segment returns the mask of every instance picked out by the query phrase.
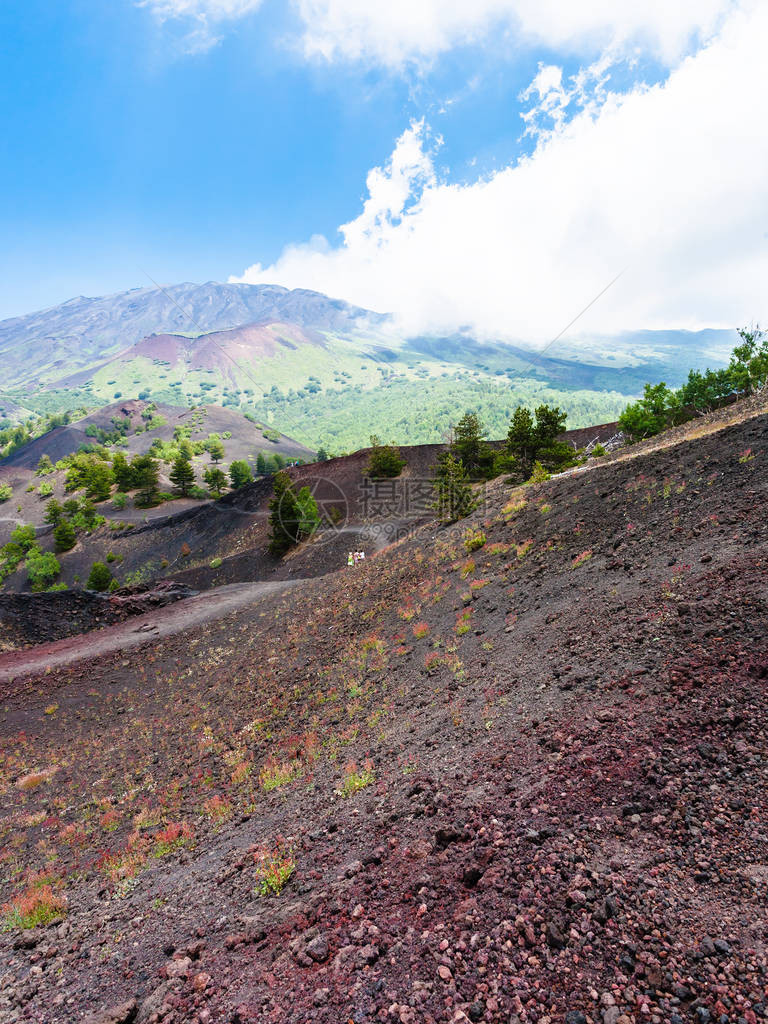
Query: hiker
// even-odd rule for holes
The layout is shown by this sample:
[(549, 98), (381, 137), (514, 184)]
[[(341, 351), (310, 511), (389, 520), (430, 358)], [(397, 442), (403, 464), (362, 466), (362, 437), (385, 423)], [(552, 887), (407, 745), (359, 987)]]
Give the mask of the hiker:
[(359, 559), (360, 561), (364, 561), (366, 556), (364, 551), (360, 551), (359, 554)]
[(354, 557), (352, 552), (348, 552), (348, 559), (347, 563), (348, 567), (354, 567), (355, 563)]

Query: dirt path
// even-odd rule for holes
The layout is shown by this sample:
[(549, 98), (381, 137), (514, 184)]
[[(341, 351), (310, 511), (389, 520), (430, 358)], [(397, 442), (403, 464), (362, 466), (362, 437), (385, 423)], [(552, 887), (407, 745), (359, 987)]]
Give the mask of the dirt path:
[(219, 618), (228, 612), (273, 594), (284, 592), (304, 580), (274, 582), (236, 583), (217, 588), (119, 624), (39, 646), (0, 655), (0, 682), (12, 680), (27, 674), (69, 664), (76, 661), (118, 651), (125, 651)]

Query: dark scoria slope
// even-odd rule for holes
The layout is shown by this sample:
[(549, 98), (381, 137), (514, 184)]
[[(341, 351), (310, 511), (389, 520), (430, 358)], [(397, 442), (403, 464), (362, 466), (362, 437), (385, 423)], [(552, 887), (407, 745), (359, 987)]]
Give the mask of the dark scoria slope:
[[(5, 684), (3, 695), (3, 899), (24, 891), (41, 868), (69, 906), (65, 920), (25, 933), (2, 936), (0, 1010), (6, 1020), (218, 1022), (511, 1022), (612, 1024), (762, 1021), (766, 1015), (766, 740), (768, 733), (766, 602), (768, 416), (760, 416), (711, 435), (515, 492), (496, 482), (485, 506), (456, 532), (429, 526), (355, 570), (314, 580), (126, 656), (85, 658), (76, 666)], [(277, 848), (293, 858), (296, 868), (280, 895), (256, 895), (263, 853)], [(467, 526), (485, 531), (486, 543), (469, 555), (462, 538)], [(350, 795), (352, 761), (370, 783)]]

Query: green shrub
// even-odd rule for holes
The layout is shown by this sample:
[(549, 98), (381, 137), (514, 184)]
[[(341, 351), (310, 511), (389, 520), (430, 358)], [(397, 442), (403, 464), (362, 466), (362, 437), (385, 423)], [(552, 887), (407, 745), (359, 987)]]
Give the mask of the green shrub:
[(75, 546), (76, 540), (76, 535), (75, 530), (71, 523), (65, 518), (61, 518), (57, 523), (54, 529), (54, 536), (56, 551), (63, 552), (70, 550)]
[(38, 490), (38, 494), (40, 498), (45, 498), (50, 497), (53, 493), (54, 488), (52, 483), (48, 481), (44, 481), (39, 485)]
[(405, 460), (401, 458), (399, 450), (394, 444), (388, 445), (383, 445), (375, 434), (370, 437), (371, 449), (368, 465), (365, 470), (365, 475), (373, 479), (394, 478), (399, 476), (406, 464)]
[(112, 498), (113, 505), (116, 510), (122, 510), (126, 507), (127, 501), (127, 494), (123, 492), (116, 492)]
[(113, 578), (111, 572), (104, 563), (97, 561), (92, 566), (86, 585), (86, 589), (104, 593), (109, 587)]
[(31, 589), (36, 592), (47, 589), (53, 582), (60, 571), (60, 565), (54, 554), (50, 552), (43, 552), (36, 548), (29, 551), (26, 561), (26, 568)]
[(532, 471), (527, 483), (534, 484), (545, 482), (551, 478), (551, 475), (540, 462), (535, 461), (533, 465)]
[(12, 488), (6, 484), (2, 484), (0, 487), (0, 504), (8, 500), (12, 497)]
[(215, 557), (210, 563), (210, 568), (214, 569), (218, 569), (222, 565), (223, 561), (221, 557)]
[(464, 541), (464, 545), (467, 552), (470, 553), (483, 547), (486, 542), (486, 534), (481, 530), (470, 530), (465, 534)]

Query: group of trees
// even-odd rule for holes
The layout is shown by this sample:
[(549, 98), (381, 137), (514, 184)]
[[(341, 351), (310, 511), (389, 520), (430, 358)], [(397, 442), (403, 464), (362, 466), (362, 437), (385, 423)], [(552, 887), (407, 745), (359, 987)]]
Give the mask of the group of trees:
[(55, 555), (51, 552), (42, 551), (37, 542), (34, 526), (24, 525), (15, 528), (11, 534), (10, 541), (0, 549), (0, 582), (17, 570), (20, 564), (24, 562), (30, 587), (34, 591), (63, 588), (65, 584), (55, 584), (56, 577), (60, 574), (60, 565)]
[(456, 425), (448, 450), (440, 455), (435, 470), (435, 510), (441, 522), (453, 522), (466, 516), (477, 507), (471, 486), (471, 480), (489, 480), (507, 471), (514, 480), (521, 482), (528, 479), (538, 466), (547, 471), (557, 471), (575, 463), (575, 450), (557, 438), (565, 431), (567, 416), (558, 408), (542, 404), (532, 413), (523, 405), (515, 409), (509, 427), (505, 443), (499, 447), (488, 444), (484, 427), (476, 413), (467, 412)]
[(643, 396), (636, 402), (629, 404), (619, 418), (619, 425), (622, 430), (636, 440), (656, 435), (663, 430), (713, 410), (739, 397), (763, 390), (768, 384), (768, 333), (756, 326), (739, 329), (740, 342), (733, 350), (728, 366), (719, 370), (690, 370), (686, 382), (677, 390), (670, 389), (665, 382), (645, 385)]
[(74, 547), (78, 533), (89, 533), (105, 521), (104, 517), (99, 515), (92, 501), (87, 498), (72, 498), (61, 503), (54, 498), (50, 499), (46, 506), (44, 521), (54, 526), (54, 539), (57, 552), (67, 551)]

